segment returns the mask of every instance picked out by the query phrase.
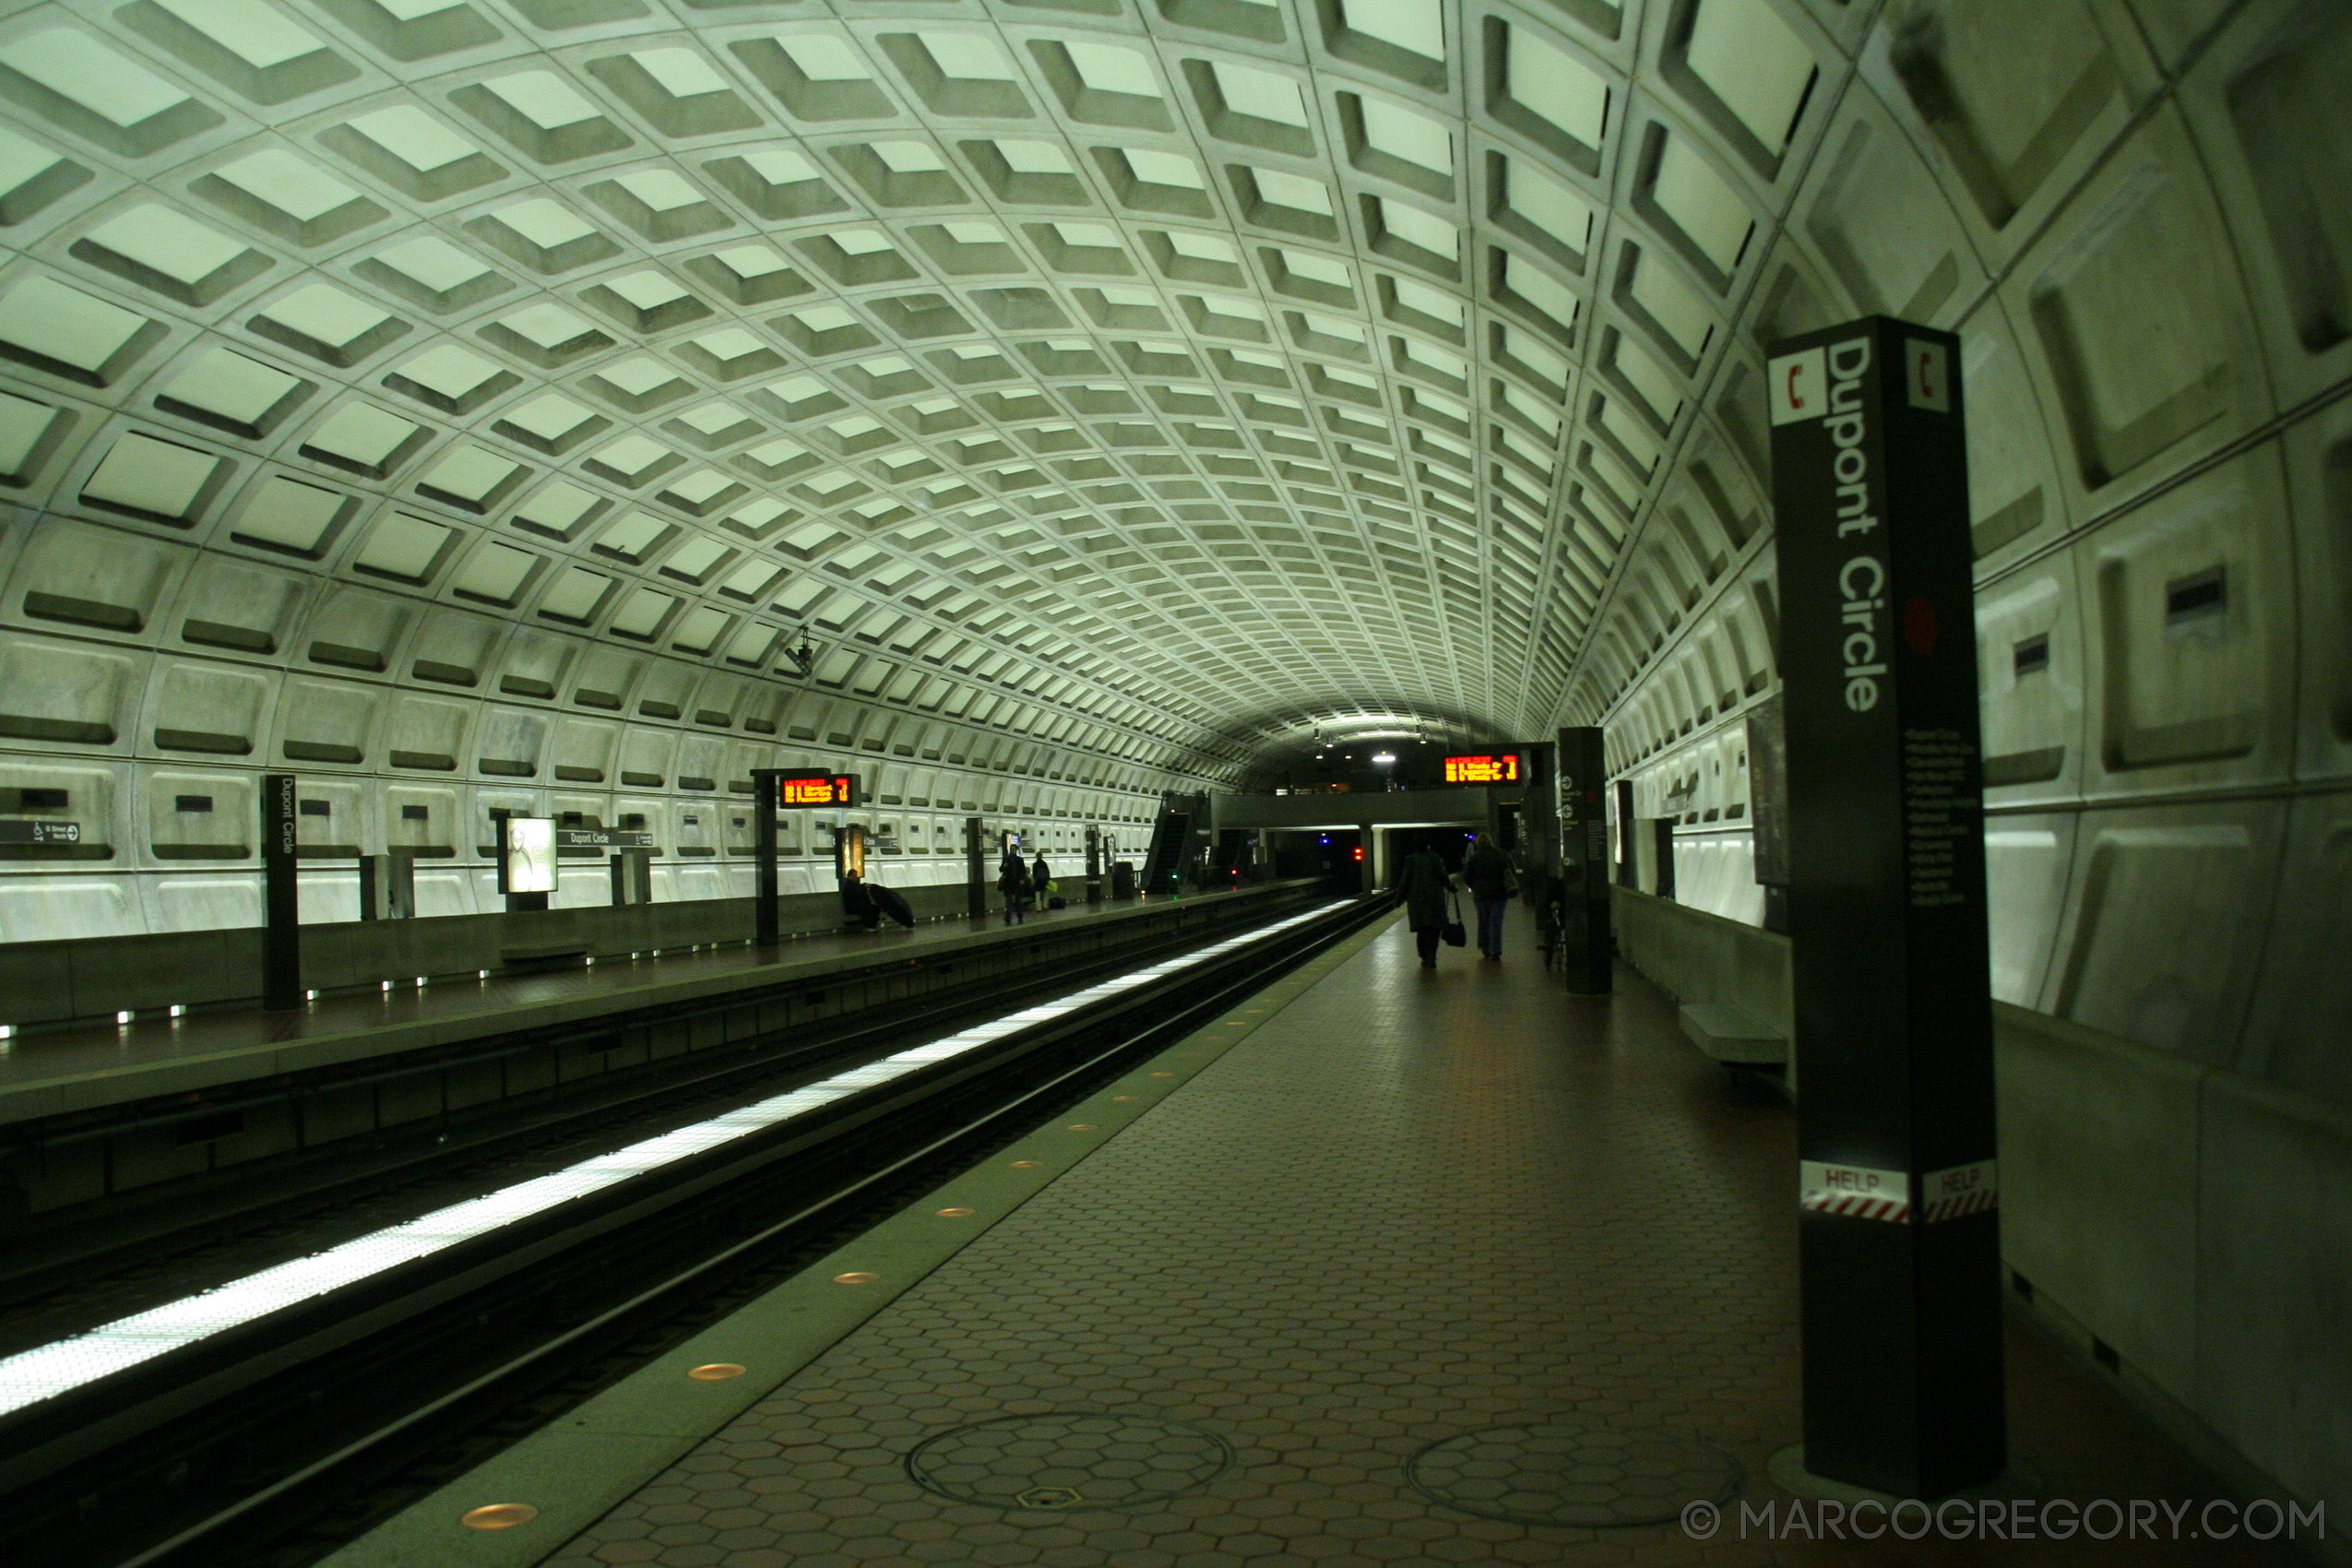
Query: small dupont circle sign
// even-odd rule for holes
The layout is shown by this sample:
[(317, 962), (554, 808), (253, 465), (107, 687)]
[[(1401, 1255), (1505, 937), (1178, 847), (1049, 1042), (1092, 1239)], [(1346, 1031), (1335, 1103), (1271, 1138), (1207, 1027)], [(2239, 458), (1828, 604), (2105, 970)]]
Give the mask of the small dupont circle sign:
[(1931, 653), (1938, 640), (1939, 624), (1936, 611), (1931, 601), (1924, 597), (1914, 597), (1905, 606), (1902, 618), (1902, 634), (1906, 647), (1915, 655), (1925, 656)]

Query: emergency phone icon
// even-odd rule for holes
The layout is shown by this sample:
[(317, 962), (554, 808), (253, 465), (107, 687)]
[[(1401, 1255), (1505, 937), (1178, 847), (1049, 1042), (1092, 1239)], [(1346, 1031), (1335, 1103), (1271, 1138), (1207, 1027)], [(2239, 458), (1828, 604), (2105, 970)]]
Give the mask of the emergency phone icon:
[(1817, 348), (1773, 359), (1768, 365), (1772, 422), (1775, 426), (1823, 417), (1827, 410), (1825, 349)]
[(1949, 359), (1946, 344), (1907, 338), (1905, 347), (1906, 390), (1909, 406), (1937, 412), (1951, 412)]

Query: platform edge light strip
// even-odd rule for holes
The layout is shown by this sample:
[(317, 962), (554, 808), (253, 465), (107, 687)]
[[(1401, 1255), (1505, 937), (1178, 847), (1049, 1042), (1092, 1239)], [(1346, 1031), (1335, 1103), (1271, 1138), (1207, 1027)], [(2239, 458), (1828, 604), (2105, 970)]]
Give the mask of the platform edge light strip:
[(430, 1213), (58, 1341), (0, 1360), (0, 1415), (10, 1414), (362, 1280), (815, 1111), (825, 1105), (1190, 968), (1317, 917), (1318, 909), (928, 1043), (894, 1053), (799, 1088)]

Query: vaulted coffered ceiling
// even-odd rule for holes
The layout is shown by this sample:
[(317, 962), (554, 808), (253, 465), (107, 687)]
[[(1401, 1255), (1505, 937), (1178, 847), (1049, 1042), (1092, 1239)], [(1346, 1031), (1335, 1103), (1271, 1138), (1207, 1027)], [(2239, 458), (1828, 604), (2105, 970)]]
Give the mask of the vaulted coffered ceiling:
[(1537, 732), (1556, 715), (1573, 662), (1706, 373), (1757, 232), (1786, 205), (1798, 136), (1855, 19), (1835, 0), (1466, 3), (1433, 0), (890, 0), (733, 6), (670, 0), (137, 0), (23, 8), (0, 24), (0, 232), (18, 252), (0, 277), (0, 459), (27, 502), (505, 613), (518, 619), (798, 681), (787, 650), (806, 626), (821, 647), (814, 680), (908, 702), (937, 668), (1014, 683), (1036, 700), (1226, 765), (1321, 720), (1490, 736)]

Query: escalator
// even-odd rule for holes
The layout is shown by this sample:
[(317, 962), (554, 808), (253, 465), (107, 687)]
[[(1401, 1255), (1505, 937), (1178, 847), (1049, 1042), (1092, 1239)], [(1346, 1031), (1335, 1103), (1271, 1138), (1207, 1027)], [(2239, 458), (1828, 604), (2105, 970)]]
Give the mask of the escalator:
[(1193, 814), (1185, 811), (1165, 810), (1157, 821), (1146, 858), (1142, 890), (1147, 894), (1165, 894), (1174, 892), (1180, 887), (1193, 836)]

